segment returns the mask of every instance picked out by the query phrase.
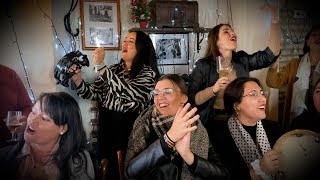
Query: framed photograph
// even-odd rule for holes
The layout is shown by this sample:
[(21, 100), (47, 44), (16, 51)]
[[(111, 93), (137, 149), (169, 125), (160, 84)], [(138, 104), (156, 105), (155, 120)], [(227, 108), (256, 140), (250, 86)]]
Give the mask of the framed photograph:
[(107, 50), (121, 50), (120, 42), (121, 38), (120, 33), (120, 4), (119, 0), (81, 0), (80, 3), (81, 20), (82, 40), (82, 49), (87, 50), (92, 50), (98, 47), (103, 47)]
[(149, 34), (150, 38), (152, 39), (153, 43), (156, 53), (158, 64), (159, 65), (184, 65), (189, 63), (188, 56), (188, 34)]

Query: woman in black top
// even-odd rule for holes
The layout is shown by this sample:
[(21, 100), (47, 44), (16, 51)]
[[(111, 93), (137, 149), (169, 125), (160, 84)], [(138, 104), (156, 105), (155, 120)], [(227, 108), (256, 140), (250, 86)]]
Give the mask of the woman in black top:
[(266, 112), (265, 114), (267, 92), (264, 92), (258, 79), (246, 77), (238, 78), (229, 84), (224, 93), (224, 101), (226, 112), (229, 116), (228, 121), (222, 121), (216, 126), (212, 127), (212, 131), (208, 132), (210, 138), (217, 152), (220, 156), (222, 161), (228, 169), (230, 174), (230, 179), (238, 179), (249, 180), (254, 179), (258, 176), (263, 179), (273, 179), (276, 177), (279, 166), (279, 153), (272, 148), (278, 138), (282, 135), (282, 131), (277, 123), (273, 121), (266, 120)]
[[(188, 90), (190, 102), (199, 108), (200, 118), (205, 125), (207, 121), (211, 121), (214, 119), (219, 120), (217, 119), (226, 120), (227, 118), (224, 110), (223, 99), (223, 92), (227, 85), (233, 80), (238, 77), (249, 77), (249, 72), (267, 67), (276, 61), (276, 55), (278, 55), (280, 51), (280, 27), (276, 18), (277, 17), (275, 8), (269, 8), (273, 11), (272, 16), (273, 17), (270, 28), (269, 46), (265, 50), (256, 52), (252, 54), (248, 54), (243, 51), (236, 52), (237, 46), (237, 35), (229, 24), (220, 24), (214, 27), (209, 33), (207, 50), (204, 57), (195, 63), (195, 67), (189, 77)], [(217, 72), (216, 57), (221, 56), (225, 59), (224, 62), (229, 65), (230, 72), (226, 76), (222, 76)], [(218, 115), (223, 115), (220, 117), (216, 116)]]

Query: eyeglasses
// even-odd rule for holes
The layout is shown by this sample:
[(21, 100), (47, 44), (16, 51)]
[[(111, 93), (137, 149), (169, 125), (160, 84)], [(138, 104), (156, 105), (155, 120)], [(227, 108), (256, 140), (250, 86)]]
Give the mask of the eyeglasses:
[(172, 94), (174, 90), (170, 88), (166, 88), (161, 91), (157, 89), (151, 91), (150, 94), (152, 97), (157, 97), (161, 92), (163, 96), (170, 95)]
[(251, 97), (259, 97), (257, 96), (261, 95), (265, 97), (268, 97), (268, 92), (266, 91), (261, 90), (259, 94), (258, 92), (254, 90), (254, 91), (249, 92), (247, 95), (243, 95), (242, 97), (250, 96)]

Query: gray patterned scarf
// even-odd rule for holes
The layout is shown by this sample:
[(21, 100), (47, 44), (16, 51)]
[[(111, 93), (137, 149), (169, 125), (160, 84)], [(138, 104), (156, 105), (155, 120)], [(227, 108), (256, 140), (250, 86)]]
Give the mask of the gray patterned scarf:
[[(151, 144), (147, 144), (147, 140), (151, 137), (151, 129), (155, 129), (154, 130), (159, 138), (163, 136), (170, 128), (173, 122), (174, 117), (168, 116), (164, 116), (159, 113), (154, 105), (153, 105), (144, 111), (136, 121), (130, 137), (129, 144), (130, 151), (135, 151), (133, 152), (137, 154), (141, 152)], [(197, 124), (198, 128), (195, 131), (191, 132), (191, 139), (190, 146), (192, 152), (197, 155), (207, 160), (208, 156), (209, 140), (207, 132), (202, 124), (198, 119)], [(188, 169), (187, 164), (183, 162), (181, 175), (181, 179), (186, 180), (194, 180), (199, 179), (190, 173)], [(130, 159), (128, 156), (126, 161)]]

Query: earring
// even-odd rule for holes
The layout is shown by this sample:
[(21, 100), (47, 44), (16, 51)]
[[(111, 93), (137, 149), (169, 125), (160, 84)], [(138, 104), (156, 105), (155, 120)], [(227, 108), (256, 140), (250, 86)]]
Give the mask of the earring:
[(60, 131), (60, 135), (63, 135), (65, 133), (61, 132)]

